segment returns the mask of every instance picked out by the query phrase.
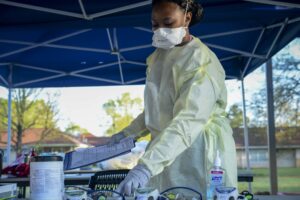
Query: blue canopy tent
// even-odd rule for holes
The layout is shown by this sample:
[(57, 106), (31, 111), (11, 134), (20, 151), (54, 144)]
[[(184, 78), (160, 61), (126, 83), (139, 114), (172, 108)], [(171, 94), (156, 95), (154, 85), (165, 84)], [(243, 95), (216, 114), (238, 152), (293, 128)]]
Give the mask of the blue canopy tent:
[[(105, 2), (94, 0), (63, 0), (46, 0), (42, 1), (32, 0), (16, 0), (12, 1), (0, 0), (0, 85), (6, 87), (10, 90), (13, 88), (94, 86), (144, 84), (145, 80), (145, 59), (153, 50), (151, 43), (152, 34), (150, 20), (151, 16), (151, 1), (125, 0), (113, 0)], [(205, 43), (217, 54), (223, 65), (228, 79), (240, 79), (243, 87), (243, 78), (269, 59), (284, 46), (300, 34), (300, 5), (297, 1), (249, 0), (200, 0), (205, 10), (205, 17), (201, 23), (192, 28), (191, 32)], [(271, 143), (270, 160), (274, 163), (274, 145)], [(245, 131), (247, 140), (247, 125), (245, 120)]]
[[(96, 0), (78, 1), (70, 0), (62, 1), (38, 1), (34, 0), (20, 1), (10, 1), (0, 0), (0, 85), (13, 88), (22, 87), (53, 87), (143, 84), (145, 79), (145, 59), (153, 50), (151, 43), (152, 34), (150, 21), (151, 1), (109, 1), (104, 3)], [(258, 4), (247, 1), (240, 1), (208, 0), (202, 2), (205, 9), (205, 16), (203, 22), (192, 28), (192, 33), (202, 39), (217, 55), (222, 62), (228, 78), (235, 78), (240, 79), (248, 74), (264, 62), (299, 34), (299, 10), (292, 7), (274, 6), (266, 4)], [(12, 74), (11, 81), (8, 79)]]

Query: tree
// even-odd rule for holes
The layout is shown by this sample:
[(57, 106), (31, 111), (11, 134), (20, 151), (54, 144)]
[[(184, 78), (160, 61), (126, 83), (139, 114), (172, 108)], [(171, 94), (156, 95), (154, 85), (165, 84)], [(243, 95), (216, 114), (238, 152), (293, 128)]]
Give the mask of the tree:
[(88, 131), (87, 129), (83, 128), (76, 124), (72, 122), (70, 123), (69, 123), (64, 132), (69, 134), (76, 135), (84, 133), (87, 133)]
[[(240, 105), (238, 104), (233, 104), (229, 109), (229, 111), (227, 113), (227, 117), (230, 121), (230, 124), (232, 128), (239, 128), (243, 126), (243, 112), (241, 108), (240, 110)], [(247, 122), (249, 123), (249, 118), (247, 118)]]
[(253, 94), (252, 97), (252, 101), (250, 102), (250, 106), (249, 106), (253, 116), (249, 125), (252, 127), (266, 127), (267, 125), (267, 115), (266, 108), (267, 110), (266, 99), (266, 90), (267, 89), (263, 88)]
[(0, 118), (1, 116), (0, 121), (0, 132), (8, 131), (7, 130), (7, 124), (6, 126), (5, 119), (8, 117), (6, 116), (5, 115), (5, 109), (7, 109), (7, 100), (3, 99), (5, 98), (0, 98)]
[(111, 119), (111, 123), (110, 127), (106, 130), (106, 135), (110, 136), (115, 133), (120, 131), (124, 128), (130, 124), (130, 123), (134, 118), (135, 113), (140, 113), (142, 109), (142, 99), (138, 98), (131, 98), (130, 93), (123, 93), (121, 97), (115, 100), (110, 99), (105, 103), (102, 106), (106, 113)]
[[(22, 149), (22, 137), (25, 130), (31, 128), (43, 128), (43, 131), (40, 140), (41, 141), (56, 128), (57, 120), (58, 120), (57, 115), (58, 113), (55, 98), (57, 94), (52, 95), (47, 94), (47, 101), (36, 99), (40, 94), (42, 90), (40, 89), (14, 89), (12, 92), (12, 141), (16, 143), (16, 147), (15, 148), (17, 153), (20, 153)], [(6, 99), (1, 99), (1, 109), (0, 113), (1, 117), (1, 123), (3, 128), (7, 129), (7, 125), (8, 121), (7, 118), (8, 114), (7, 105), (8, 103)]]
[[(300, 92), (300, 73), (299, 75), (300, 67), (300, 59), (292, 56), (288, 50), (290, 46), (295, 44), (300, 43), (300, 40), (296, 40), (294, 43), (289, 45), (276, 56), (274, 57), (273, 62), (273, 76), (274, 98), (275, 118), (277, 127), (278, 126), (284, 127), (289, 126), (299, 126), (299, 114)], [(263, 88), (253, 95), (251, 106), (255, 116), (253, 120), (254, 124), (260, 126), (266, 126), (266, 90), (267, 89)]]
[(300, 67), (300, 58), (296, 59), (289, 54), (288, 52), (284, 52), (281, 56), (275, 59), (274, 82), (274, 100), (275, 98), (274, 104), (276, 112), (276, 121), (278, 125), (283, 126), (299, 126), (299, 121), (298, 117), (299, 113), (300, 93), (300, 73), (299, 75)]
[[(35, 110), (37, 111), (37, 115), (39, 115), (38, 120), (37, 120), (35, 125), (32, 126), (35, 128), (43, 128), (43, 131), (39, 142), (43, 141), (45, 137), (49, 135), (57, 129), (57, 123), (59, 119), (58, 116), (59, 112), (57, 108), (57, 104), (56, 100), (58, 95), (60, 94), (56, 93), (52, 94), (47, 93), (47, 97), (46, 100), (40, 100), (36, 101), (40, 103), (40, 106)], [(34, 111), (35, 109), (33, 109), (33, 113)]]

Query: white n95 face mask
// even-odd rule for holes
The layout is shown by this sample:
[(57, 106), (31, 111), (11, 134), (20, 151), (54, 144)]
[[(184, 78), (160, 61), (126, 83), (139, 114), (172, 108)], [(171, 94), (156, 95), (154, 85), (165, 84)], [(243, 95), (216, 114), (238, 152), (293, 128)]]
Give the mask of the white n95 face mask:
[(152, 40), (153, 40), (152, 45), (155, 47), (159, 48), (168, 49), (172, 48), (177, 45), (181, 43), (183, 39), (186, 34), (186, 27), (179, 27), (177, 28), (158, 28), (158, 29), (154, 31), (154, 34)]

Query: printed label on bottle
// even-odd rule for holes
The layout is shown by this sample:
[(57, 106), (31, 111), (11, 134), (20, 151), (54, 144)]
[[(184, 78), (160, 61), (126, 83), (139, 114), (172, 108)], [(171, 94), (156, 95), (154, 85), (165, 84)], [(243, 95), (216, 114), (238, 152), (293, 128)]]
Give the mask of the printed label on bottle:
[(210, 179), (211, 185), (222, 185), (223, 183), (223, 175), (224, 177), (223, 171), (211, 171), (210, 174)]

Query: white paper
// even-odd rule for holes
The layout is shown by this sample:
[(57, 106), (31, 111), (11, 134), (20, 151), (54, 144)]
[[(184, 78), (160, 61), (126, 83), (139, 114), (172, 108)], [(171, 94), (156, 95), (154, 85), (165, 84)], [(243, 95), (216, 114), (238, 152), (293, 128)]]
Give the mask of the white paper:
[(65, 170), (70, 169), (81, 167), (112, 158), (128, 152), (133, 148), (134, 148), (134, 140), (131, 138), (125, 138), (118, 143), (114, 145), (110, 146), (111, 145), (106, 145), (95, 147), (83, 149), (80, 149), (80, 150), (67, 153), (66, 156), (65, 160), (64, 167)]
[(52, 161), (50, 162), (31, 162), (30, 165), (30, 199), (33, 200), (63, 200), (64, 186), (63, 163), (60, 161)]

